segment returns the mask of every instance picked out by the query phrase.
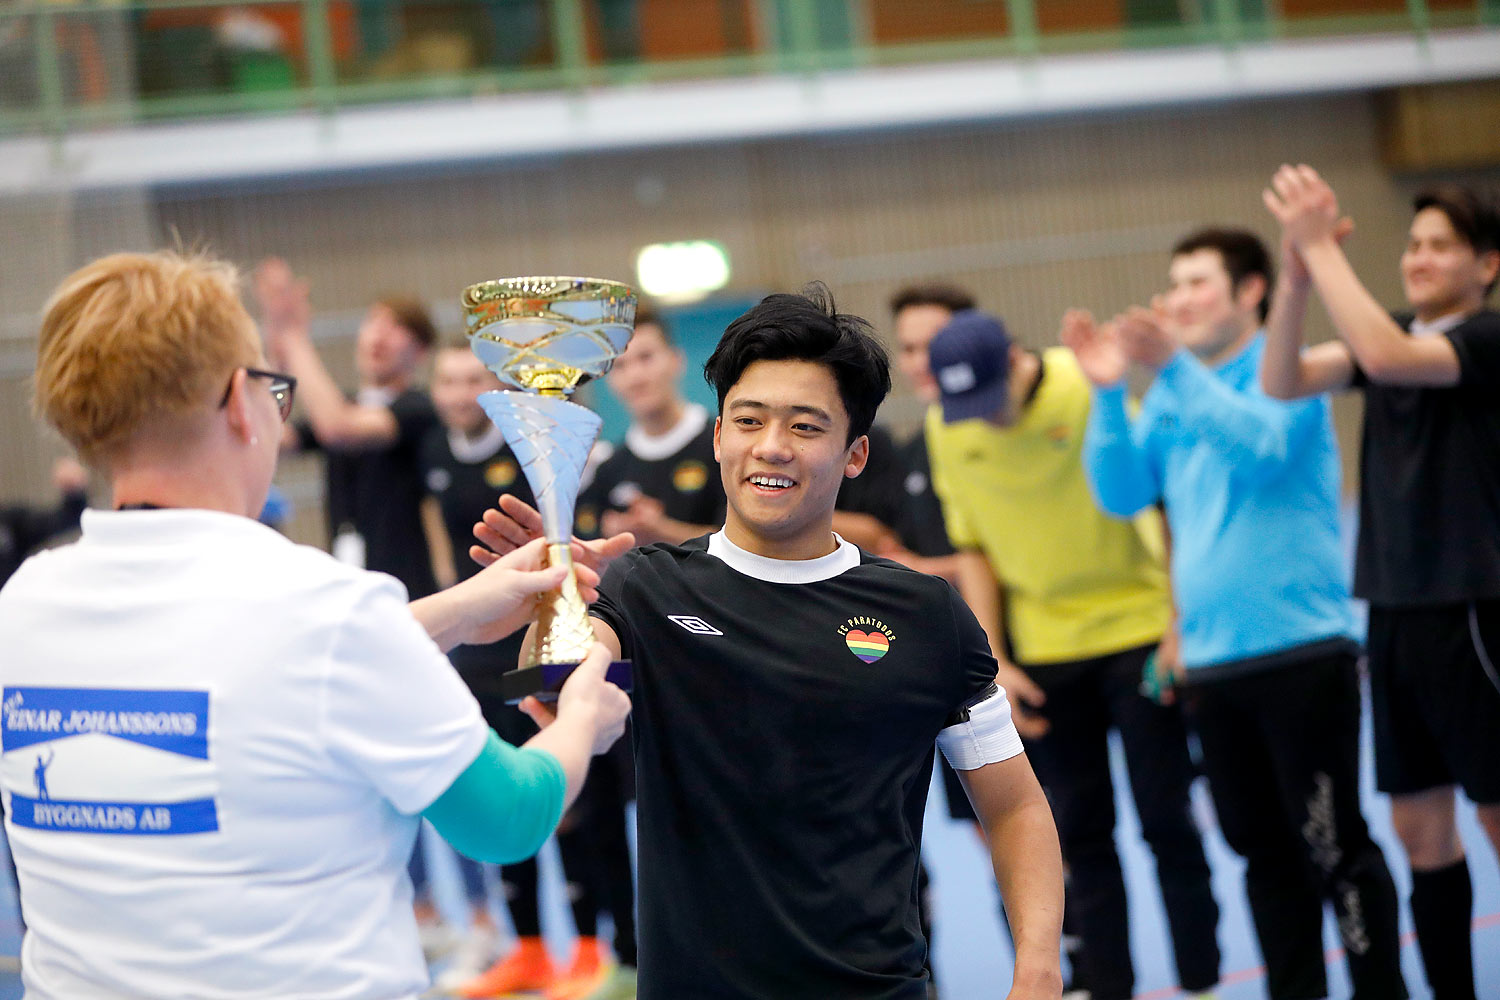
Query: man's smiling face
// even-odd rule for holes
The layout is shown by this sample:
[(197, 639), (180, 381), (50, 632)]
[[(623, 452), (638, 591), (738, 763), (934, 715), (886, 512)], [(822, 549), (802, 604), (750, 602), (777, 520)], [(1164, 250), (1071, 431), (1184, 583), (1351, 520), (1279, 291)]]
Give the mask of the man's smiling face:
[(848, 444), (849, 420), (833, 373), (827, 365), (801, 360), (776, 360), (752, 362), (726, 394), (715, 432), (715, 453), (720, 465), (729, 508), (726, 524), (732, 541), (758, 554), (781, 558), (812, 558), (830, 552), (832, 512), (843, 479), (860, 474), (867, 456), (868, 439), (863, 436)]

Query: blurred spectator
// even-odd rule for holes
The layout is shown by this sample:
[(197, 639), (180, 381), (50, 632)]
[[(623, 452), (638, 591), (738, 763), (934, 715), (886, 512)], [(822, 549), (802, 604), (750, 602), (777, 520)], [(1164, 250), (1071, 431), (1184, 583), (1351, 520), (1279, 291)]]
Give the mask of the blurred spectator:
[[(326, 503), (330, 550), (339, 561), (395, 576), (413, 601), (438, 590), (422, 512), (423, 486), (419, 457), (421, 443), (438, 422), (430, 400), (416, 385), (417, 373), (435, 339), (435, 329), (424, 307), (413, 298), (390, 296), (373, 303), (360, 326), (354, 355), (359, 388), (352, 400), (332, 380), (310, 336), (311, 308), (307, 285), (280, 259), (270, 258), (257, 268), (254, 284), (270, 356), (298, 380), (298, 396), (307, 421), (289, 429), (288, 442), (292, 447), (323, 450), (326, 461)], [(440, 921), (431, 897), (421, 839), (412, 853), (411, 875), (415, 890), (419, 926), (429, 958), (444, 954), (458, 943)]]
[[(1494, 849), (1500, 850), (1500, 535), (1500, 408), (1500, 315), (1485, 305), (1500, 276), (1500, 208), (1473, 190), (1449, 186), (1419, 191), (1399, 272), (1410, 311), (1391, 316), (1368, 292), (1339, 246), (1353, 224), (1342, 218), (1335, 192), (1311, 167), (1282, 166), (1263, 197), (1282, 226), (1288, 293), (1298, 306), (1270, 328), (1262, 378), (1268, 392), (1285, 400), (1354, 387), (1364, 395), (1359, 534), (1356, 549), (1355, 594), (1370, 601), (1368, 655), (1374, 723), (1377, 788), (1391, 795), (1392, 817), (1412, 868), (1411, 911), (1428, 980), (1436, 996), (1457, 999), (1475, 996), (1471, 925), (1473, 902), (1469, 869), (1455, 819), (1456, 787), (1463, 786)], [(1301, 352), (1302, 305), (1315, 287), (1339, 337)]]
[[(1112, 520), (1096, 507), (1082, 469), (1081, 454), (1089, 406), (1088, 382), (1065, 347), (1034, 353), (1014, 343), (999, 319), (974, 310), (958, 312), (929, 344), (929, 363), (942, 397), (927, 423), (934, 478), (953, 544), (960, 551), (960, 589), (988, 633), (999, 664), (996, 680), (1012, 698), (1014, 719), (1053, 807), (1070, 875), (1069, 889), (1083, 942), (1082, 971), (1094, 1000), (1128, 1000), (1134, 987), (1126, 894), (1114, 836), (1116, 817), (1108, 748), (1109, 729), (1119, 731), (1143, 836), (1153, 851), (1181, 986), (1188, 993), (1210, 990), (1218, 982), (1217, 908), (1199, 832), (1190, 815), (1188, 795), (1193, 773), (1180, 709), (1157, 703), (1140, 693), (1141, 675), (1152, 658), (1171, 662), (1170, 602), (1161, 553), (1161, 527), (1154, 513), (1138, 523)], [(1007, 637), (1017, 661), (1007, 656)]]
[[(1230, 846), (1246, 860), (1245, 885), (1273, 999), (1327, 994), (1322, 930), (1324, 900), (1333, 905), (1357, 997), (1403, 999), (1395, 888), (1380, 850), (1370, 837), (1359, 803), (1359, 696), (1353, 626), (1339, 525), (1339, 460), (1329, 401), (1324, 396), (1289, 405), (1266, 397), (1259, 384), (1271, 264), (1263, 243), (1244, 229), (1206, 229), (1181, 240), (1171, 256), (1169, 289), (1150, 310), (1138, 308), (1100, 328), (1081, 310), (1065, 318), (1064, 337), (1094, 386), (1084, 458), (1091, 483), (1103, 508), (1122, 518), (1164, 501), (1172, 538), (1172, 577), (1178, 612), (1186, 706), (1195, 725), (1221, 828)], [(1127, 415), (1123, 380), (1130, 363), (1141, 364), (1155, 376), (1134, 422)]]
[(62, 536), (77, 531), (81, 515), (87, 503), (88, 474), (74, 458), (65, 457), (55, 460), (51, 474), (52, 482), (61, 499), (56, 507), (38, 509), (32, 506), (20, 504), (0, 505), (0, 587), (5, 583), (29, 554)]

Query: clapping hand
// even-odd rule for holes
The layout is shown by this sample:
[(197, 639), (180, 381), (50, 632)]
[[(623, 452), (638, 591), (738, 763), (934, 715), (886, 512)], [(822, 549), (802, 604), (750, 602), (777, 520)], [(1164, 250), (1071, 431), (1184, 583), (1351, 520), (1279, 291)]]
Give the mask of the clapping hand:
[(1341, 216), (1337, 198), (1332, 188), (1312, 167), (1303, 164), (1298, 166), (1282, 165), (1272, 178), (1271, 187), (1263, 190), (1263, 202), (1283, 228), (1284, 246), (1289, 245), (1300, 253), (1312, 244), (1329, 241), (1339, 242), (1353, 230), (1353, 221)]
[(1085, 375), (1094, 385), (1103, 388), (1116, 386), (1124, 380), (1128, 362), (1115, 325), (1111, 323), (1097, 324), (1092, 314), (1085, 309), (1069, 309), (1062, 320), (1061, 341), (1072, 351)]
[(1156, 371), (1166, 366), (1180, 346), (1180, 341), (1172, 329), (1166, 315), (1162, 298), (1158, 296), (1154, 300), (1150, 309), (1138, 306), (1132, 307), (1114, 320), (1125, 355), (1131, 361)]

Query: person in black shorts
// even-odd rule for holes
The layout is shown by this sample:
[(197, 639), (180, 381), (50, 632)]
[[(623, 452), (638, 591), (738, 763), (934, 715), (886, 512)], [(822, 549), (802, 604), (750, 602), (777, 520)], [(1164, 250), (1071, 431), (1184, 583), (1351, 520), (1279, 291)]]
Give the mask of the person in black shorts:
[[(334, 382), (310, 337), (311, 309), (308, 287), (282, 259), (270, 258), (257, 267), (253, 281), (270, 358), (297, 379), (297, 397), (306, 419), (287, 428), (286, 448), (323, 451), (325, 457), (327, 525), (330, 551), (339, 560), (396, 577), (414, 601), (438, 590), (422, 509), (424, 493), (419, 457), (421, 443), (438, 422), (429, 397), (416, 385), (417, 375), (435, 341), (437, 332), (423, 304), (408, 296), (385, 296), (370, 306), (360, 326), (354, 355), (359, 388), (352, 399)], [(444, 954), (458, 943), (456, 935), (442, 923), (430, 897), (422, 838), (417, 838), (410, 865), (420, 932), (429, 958)]]
[(1465, 853), (1454, 820), (1456, 785), (1472, 800), (1491, 844), (1500, 850), (1500, 536), (1500, 315), (1484, 305), (1500, 274), (1500, 211), (1467, 188), (1439, 187), (1419, 192), (1400, 268), (1410, 312), (1388, 315), (1364, 287), (1339, 246), (1350, 227), (1331, 188), (1310, 166), (1281, 167), (1264, 196), (1298, 268), (1292, 293), (1303, 299), (1315, 287), (1332, 320), (1339, 339), (1301, 351), (1301, 328), (1270, 329), (1262, 377), (1267, 393), (1289, 399), (1352, 386), (1363, 391), (1365, 403), (1361, 464), (1360, 529), (1356, 552), (1355, 594), (1370, 601), (1368, 652), (1375, 734), (1377, 786), (1392, 796), (1392, 819), (1412, 866), (1412, 916), (1427, 978), (1438, 1000), (1470, 1000), (1475, 994), (1471, 945), (1472, 890)]
[(622, 445), (598, 467), (591, 482), (579, 495), (576, 518), (581, 537), (631, 532), (641, 545), (664, 541), (676, 544), (722, 526), (725, 507), (724, 491), (714, 472), (712, 421), (704, 407), (684, 400), (679, 389), (686, 359), (661, 317), (647, 308), (638, 312), (633, 338), (605, 378), (607, 386), (626, 408), (631, 420)]
[[(634, 549), (608, 566), (593, 613), (600, 642), (634, 663), (640, 872), (640, 995), (645, 998), (784, 998), (920, 1000), (927, 994), (927, 948), (918, 925), (917, 874), (924, 808), (936, 743), (960, 771), (983, 823), (1017, 943), (1012, 998), (1060, 996), (1061, 859), (1050, 811), (1022, 750), (984, 631), (950, 584), (856, 549), (830, 528), (839, 486), (866, 464), (868, 427), (890, 384), (887, 357), (863, 320), (836, 312), (824, 289), (770, 296), (731, 324), (704, 369), (720, 400), (714, 445), (729, 505), (724, 530), (685, 543)], [(503, 550), (532, 537), (540, 527), (533, 511), (509, 503), (505, 512), (487, 511), (480, 541)]]
[[(488, 915), (482, 868), (462, 856), (458, 858), (473, 923), (470, 934), (436, 981), (438, 988), (476, 999), (532, 990), (565, 1000), (590, 995), (605, 972), (596, 933), (601, 900), (607, 901), (616, 925), (615, 952), (634, 975), (633, 893), (623, 814), (617, 821), (618, 852), (602, 851), (594, 841), (608, 838), (611, 830), (594, 831), (602, 825), (577, 821), (594, 807), (584, 803), (599, 767), (591, 766), (589, 777), (557, 835), (578, 940), (570, 963), (556, 968), (542, 938), (538, 900), (538, 869), (535, 857), (501, 869), (501, 882), (517, 938), (516, 948), (497, 958), (493, 953), (497, 936)], [(476, 518), (503, 493), (534, 505), (532, 490), (513, 452), (477, 402), (478, 394), (503, 386), (462, 341), (439, 348), (434, 361), (432, 396), (442, 425), (430, 431), (420, 451), (424, 483), (438, 503), (445, 531), (436, 564), (461, 580), (476, 574), (480, 567), (466, 556)], [(456, 647), (449, 658), (475, 696), (487, 721), (505, 741), (520, 746), (537, 733), (537, 727), (522, 711), (506, 703), (498, 678), (518, 665), (524, 632), (490, 645)], [(623, 906), (603, 889), (595, 858), (619, 854), (625, 882)]]
[[(500, 491), (513, 492), (530, 504), (532, 495), (515, 457), (477, 403), (478, 393), (502, 387), (464, 342), (440, 348), (435, 357), (431, 396), (441, 424), (430, 429), (419, 450), (423, 482), (438, 504), (448, 544), (435, 554), (441, 584), (471, 577), (479, 568), (465, 555), (474, 522)], [(519, 710), (506, 704), (499, 691), (498, 675), (517, 666), (522, 635), (514, 635), (488, 646), (459, 646), (448, 656), (477, 700), (487, 723), (507, 742), (519, 746), (536, 733), (536, 726)], [(502, 868), (501, 881), (517, 938), (517, 947), (499, 962), (509, 961), (511, 969), (527, 964), (534, 976), (522, 988), (550, 986), (553, 971), (541, 938), (537, 891), (537, 861), (532, 858)], [(459, 867), (471, 913), (471, 931), (434, 984), (440, 989), (469, 993), (467, 987), (491, 966), (499, 940), (488, 910), (482, 867), (477, 863), (458, 854)]]

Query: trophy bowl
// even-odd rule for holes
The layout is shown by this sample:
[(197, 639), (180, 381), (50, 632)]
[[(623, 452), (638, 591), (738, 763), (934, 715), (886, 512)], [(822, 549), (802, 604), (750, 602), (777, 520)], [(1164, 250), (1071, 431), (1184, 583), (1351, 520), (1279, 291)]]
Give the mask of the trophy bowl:
[[(585, 277), (533, 276), (484, 281), (465, 288), (462, 299), (466, 333), (473, 353), (511, 389), (486, 392), (477, 400), (504, 435), (531, 486), (543, 524), (549, 565), (567, 565), (570, 571), (560, 587), (541, 596), (535, 640), (522, 667), (500, 678), (505, 699), (513, 703), (530, 694), (549, 701), (592, 646), (595, 637), (573, 572), (570, 546), (576, 502), (585, 465), (602, 423), (596, 414), (566, 398), (581, 384), (608, 371), (631, 337), (637, 301), (635, 290), (619, 282)], [(607, 677), (629, 691), (631, 679), (628, 661), (612, 663)]]

